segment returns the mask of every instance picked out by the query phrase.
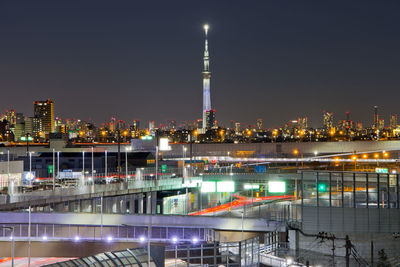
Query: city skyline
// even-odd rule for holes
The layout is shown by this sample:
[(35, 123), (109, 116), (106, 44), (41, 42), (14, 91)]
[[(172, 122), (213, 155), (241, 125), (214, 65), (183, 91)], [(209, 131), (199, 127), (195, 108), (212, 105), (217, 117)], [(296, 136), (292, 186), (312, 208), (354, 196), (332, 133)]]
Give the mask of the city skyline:
[[(101, 2), (94, 6), (88, 3), (77, 6), (67, 3), (60, 9), (56, 4), (40, 1), (34, 4), (27, 3), (22, 7), (13, 3), (2, 4), (4, 41), (0, 46), (6, 53), (0, 67), (4, 71), (0, 81), (3, 96), (0, 100), (1, 110), (12, 108), (28, 114), (30, 99), (53, 99), (57, 104), (56, 113), (62, 117), (80, 118), (85, 121), (91, 118), (97, 123), (108, 120), (112, 115), (127, 121), (139, 117), (142, 121), (175, 119), (181, 121), (201, 118), (201, 80), (203, 41), (203, 23), (212, 24), (213, 84), (212, 102), (217, 114), (217, 120), (228, 126), (230, 119), (251, 125), (258, 118), (262, 118), (265, 125), (276, 127), (299, 116), (307, 116), (313, 127), (320, 126), (321, 109), (335, 112), (337, 120), (349, 110), (353, 117), (369, 125), (373, 123), (372, 118), (367, 110), (376, 105), (380, 107), (380, 113), (387, 121), (391, 113), (397, 115), (398, 75), (400, 56), (397, 50), (399, 37), (393, 33), (400, 25), (400, 21), (397, 17), (398, 3), (392, 2), (382, 5), (364, 3), (359, 7), (353, 3), (346, 3), (346, 9), (341, 9), (345, 2), (338, 2), (334, 5), (310, 4), (255, 3), (257, 8), (233, 3), (228, 6), (229, 14), (223, 15), (223, 3), (213, 3), (211, 11), (202, 6), (190, 7), (182, 3), (171, 4), (170, 10), (179, 5), (188, 12), (174, 11), (169, 15), (144, 3), (134, 7), (131, 3), (114, 5), (108, 13), (108, 6)], [(89, 14), (84, 11), (90, 8), (94, 10)], [(237, 14), (242, 19), (232, 20)], [(374, 42), (375, 37), (379, 37), (380, 42)], [(160, 16), (161, 20), (154, 20), (155, 16)], [(76, 17), (72, 23), (70, 15)]]

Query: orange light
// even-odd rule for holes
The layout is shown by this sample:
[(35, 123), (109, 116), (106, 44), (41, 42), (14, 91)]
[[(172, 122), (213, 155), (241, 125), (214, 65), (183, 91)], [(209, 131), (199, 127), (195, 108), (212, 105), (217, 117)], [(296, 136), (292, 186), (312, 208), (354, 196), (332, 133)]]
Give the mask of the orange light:
[(196, 136), (198, 135), (198, 131), (196, 129), (194, 132), (195, 137)]
[(334, 135), (335, 132), (332, 130), (330, 131), (330, 135)]
[(386, 151), (383, 155), (384, 157), (388, 157), (389, 155)]
[(357, 156), (352, 156), (352, 160), (356, 161), (357, 160)]
[(106, 135), (106, 131), (102, 131), (101, 135), (102, 133), (102, 136), (104, 136)]
[(335, 160), (334, 158), (335, 162), (339, 162), (339, 158), (335, 158)]
[(124, 136), (127, 136), (128, 134), (127, 130), (126, 132), (125, 130), (123, 133)]
[(379, 154), (375, 153), (374, 156), (375, 158), (379, 158)]
[(363, 158), (366, 159), (368, 158), (368, 155), (367, 154), (363, 154)]
[(294, 149), (296, 150), (293, 150), (293, 154), (296, 155), (300, 154), (299, 153), (298, 149)]

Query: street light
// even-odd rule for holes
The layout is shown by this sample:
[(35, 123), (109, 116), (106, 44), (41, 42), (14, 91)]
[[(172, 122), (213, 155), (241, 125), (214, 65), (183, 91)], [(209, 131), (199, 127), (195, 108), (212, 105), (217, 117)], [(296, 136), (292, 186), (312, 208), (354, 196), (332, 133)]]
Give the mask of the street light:
[(352, 156), (352, 160), (354, 161), (354, 166), (356, 172), (356, 169), (357, 165), (356, 167), (357, 161), (357, 156), (353, 155), (355, 156)]
[(105, 178), (107, 183), (108, 179), (107, 178), (108, 174), (107, 171), (108, 173), (107, 167), (108, 169), (107, 162), (107, 150), (105, 150)]
[(53, 147), (52, 151), (53, 151), (52, 155), (53, 153), (53, 163), (52, 168), (53, 180), (53, 184), (52, 182), (53, 186), (53, 192), (55, 189), (55, 150)]
[(94, 184), (94, 148), (92, 145), (91, 150), (91, 173), (93, 182)]
[(126, 167), (125, 165), (126, 169), (125, 167), (126, 171), (125, 169), (126, 173), (126, 178), (128, 178), (128, 151), (131, 151), (131, 147), (130, 146), (126, 146), (128, 147), (125, 147), (125, 163)]
[(16, 229), (12, 226), (10, 227), (6, 226), (3, 226), (3, 230), (4, 229), (11, 231), (11, 237), (10, 235), (11, 243), (11, 256), (12, 258), (11, 267), (14, 267), (14, 250), (15, 246), (14, 235), (14, 229)]

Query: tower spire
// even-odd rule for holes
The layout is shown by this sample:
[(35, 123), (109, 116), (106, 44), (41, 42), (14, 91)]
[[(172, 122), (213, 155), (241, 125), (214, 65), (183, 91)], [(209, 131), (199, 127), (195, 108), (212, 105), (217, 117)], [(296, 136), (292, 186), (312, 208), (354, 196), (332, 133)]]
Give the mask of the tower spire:
[[(202, 125), (203, 130), (206, 130), (206, 128), (210, 128), (210, 123), (211, 125), (212, 123), (211, 128), (214, 122), (209, 121), (209, 120), (206, 113), (211, 111), (210, 87), (210, 80), (211, 74), (209, 68), (209, 61), (208, 40), (208, 35), (209, 25), (205, 23), (204, 27), (205, 35), (205, 44), (204, 55), (203, 59), (204, 67), (202, 74), (203, 78), (203, 118)], [(209, 122), (207, 123), (208, 120)]]

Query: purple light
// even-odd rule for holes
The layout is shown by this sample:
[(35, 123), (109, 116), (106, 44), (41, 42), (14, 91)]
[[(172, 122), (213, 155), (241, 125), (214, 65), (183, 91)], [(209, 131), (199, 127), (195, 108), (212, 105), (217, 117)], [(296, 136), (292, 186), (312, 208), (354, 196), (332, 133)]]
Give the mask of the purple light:
[(42, 240), (46, 241), (48, 238), (45, 234), (42, 238)]
[(198, 243), (198, 241), (199, 241), (197, 237), (193, 237), (192, 242), (194, 244)]
[(74, 240), (77, 241), (81, 240), (80, 239), (80, 237), (79, 236), (75, 236)]
[(142, 241), (142, 243), (146, 241), (144, 240), (146, 240), (144, 236), (141, 236), (139, 239), (141, 243)]
[(107, 239), (108, 242), (111, 242), (113, 240), (112, 236), (108, 236)]
[(177, 237), (173, 237), (172, 240), (173, 243), (177, 243), (178, 239)]

